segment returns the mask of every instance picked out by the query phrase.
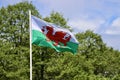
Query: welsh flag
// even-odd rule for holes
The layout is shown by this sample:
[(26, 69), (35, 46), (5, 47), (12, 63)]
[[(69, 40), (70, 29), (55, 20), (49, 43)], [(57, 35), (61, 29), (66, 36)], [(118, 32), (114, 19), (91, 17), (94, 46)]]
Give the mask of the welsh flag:
[(62, 28), (50, 23), (44, 21), (34, 16), (31, 16), (32, 36), (32, 44), (34, 44), (40, 46), (44, 46), (48, 47), (53, 48), (58, 52), (68, 51), (73, 53), (75, 54), (77, 50), (78, 46), (78, 42), (75, 37), (69, 30)]

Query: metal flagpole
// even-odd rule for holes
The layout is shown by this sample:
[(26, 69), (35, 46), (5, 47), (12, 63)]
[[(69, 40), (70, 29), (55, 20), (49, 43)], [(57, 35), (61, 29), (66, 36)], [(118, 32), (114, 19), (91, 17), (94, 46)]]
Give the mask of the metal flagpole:
[(31, 44), (32, 39), (32, 35), (31, 24), (31, 11), (29, 9), (29, 24), (30, 36), (30, 80), (32, 80), (32, 42)]

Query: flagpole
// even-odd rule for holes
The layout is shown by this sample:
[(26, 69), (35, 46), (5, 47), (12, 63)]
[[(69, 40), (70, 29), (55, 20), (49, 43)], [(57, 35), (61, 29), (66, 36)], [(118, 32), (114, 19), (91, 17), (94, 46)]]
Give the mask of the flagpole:
[(30, 80), (32, 80), (32, 45), (31, 40), (32, 42), (32, 37), (31, 24), (31, 10), (29, 10), (29, 24), (30, 36)]

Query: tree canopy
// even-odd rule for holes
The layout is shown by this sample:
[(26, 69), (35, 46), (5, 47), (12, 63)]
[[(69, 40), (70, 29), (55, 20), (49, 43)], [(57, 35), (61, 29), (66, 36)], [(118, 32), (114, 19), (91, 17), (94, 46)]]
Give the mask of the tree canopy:
[[(71, 54), (73, 53), (65, 52), (57, 53), (56, 51), (50, 48), (45, 47), (41, 47), (33, 45), (33, 53), (32, 51), (33, 57), (33, 80), (41, 80), (41, 76), (42, 77), (46, 80), (120, 80), (120, 51), (116, 50), (115, 50), (111, 47), (106, 46), (106, 45), (103, 41), (100, 35), (97, 34), (92, 31), (87, 30), (87, 31), (75, 34), (75, 35), (78, 40), (80, 44), (79, 43), (78, 51), (76, 55)], [(37, 10), (33, 5), (33, 4), (27, 2), (24, 2), (13, 5), (8, 5), (10, 6), (0, 8), (0, 80), (29, 80), (30, 77), (29, 72), (30, 67), (29, 64), (29, 35), (29, 16), (28, 11), (31, 10), (32, 14), (33, 15), (38, 17), (48, 22), (50, 22), (65, 28), (72, 30), (70, 26), (67, 25), (67, 19), (65, 19), (63, 15), (58, 12), (53, 12), (48, 16), (43, 18)]]

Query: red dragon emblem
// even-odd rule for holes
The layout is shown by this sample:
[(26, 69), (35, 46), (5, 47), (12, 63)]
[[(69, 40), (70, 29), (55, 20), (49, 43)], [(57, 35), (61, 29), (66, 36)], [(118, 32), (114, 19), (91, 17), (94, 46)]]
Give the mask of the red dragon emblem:
[(59, 43), (60, 42), (64, 44), (65, 47), (67, 43), (70, 39), (71, 37), (71, 35), (63, 31), (55, 31), (53, 27), (51, 26), (43, 26), (42, 30), (45, 35), (51, 40), (55, 42), (54, 46), (55, 45), (56, 47)]

